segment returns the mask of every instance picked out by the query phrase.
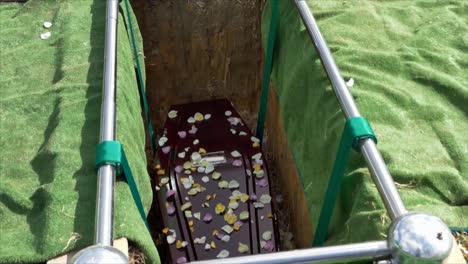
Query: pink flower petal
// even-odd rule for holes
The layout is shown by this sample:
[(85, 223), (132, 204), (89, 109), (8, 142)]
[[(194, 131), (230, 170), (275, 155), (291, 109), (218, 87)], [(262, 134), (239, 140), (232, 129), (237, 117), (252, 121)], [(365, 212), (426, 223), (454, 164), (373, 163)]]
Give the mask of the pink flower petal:
[(192, 135), (196, 133), (198, 129), (195, 127), (192, 128), (187, 132), (191, 134), (192, 134)]
[(181, 173), (183, 170), (183, 166), (179, 165), (175, 167), (176, 174), (177, 173)]
[(203, 216), (203, 221), (207, 223), (211, 222), (212, 220), (212, 215), (210, 213), (206, 213), (204, 217)]
[(167, 211), (168, 215), (173, 215), (175, 212), (175, 208), (171, 205), (170, 204), (167, 208)]
[(175, 195), (176, 191), (174, 190), (168, 190), (166, 194), (167, 199), (169, 199)]
[(239, 226), (240, 228), (243, 224), (243, 222), (242, 221), (237, 221), (233, 224)]
[(166, 154), (170, 152), (171, 148), (170, 146), (165, 146), (167, 147), (163, 147), (162, 150), (164, 154)]
[(252, 201), (253, 202), (257, 200), (257, 195), (254, 193), (252, 193), (252, 195), (251, 193), (249, 197), (250, 201)]
[(178, 134), (180, 138), (185, 138), (187, 134), (185, 131), (179, 131)]
[(186, 257), (179, 257), (178, 259), (177, 257), (176, 263), (178, 264), (182, 264), (187, 263), (187, 261)]
[(225, 235), (223, 233), (219, 232), (216, 234), (217, 239), (221, 240)]
[(263, 187), (261, 188), (266, 187), (268, 186), (268, 183), (266, 179), (261, 179), (258, 183), (259, 187)]
[(268, 252), (272, 252), (274, 248), (274, 246), (271, 240), (270, 240), (268, 241), (267, 241), (264, 247), (264, 249)]
[(239, 159), (235, 159), (232, 163), (232, 165), (238, 167), (242, 166), (242, 161)]

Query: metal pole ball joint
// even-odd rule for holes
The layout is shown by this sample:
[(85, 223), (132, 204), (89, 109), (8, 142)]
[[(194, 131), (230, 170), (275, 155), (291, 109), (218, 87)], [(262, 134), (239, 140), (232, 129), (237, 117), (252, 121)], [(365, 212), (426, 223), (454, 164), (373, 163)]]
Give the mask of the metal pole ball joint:
[(410, 213), (395, 219), (389, 232), (389, 246), (392, 250), (394, 259), (398, 263), (404, 264), (423, 263), (440, 263), (450, 254), (453, 244), (453, 238), (450, 230), (439, 218), (429, 215), (421, 213)]

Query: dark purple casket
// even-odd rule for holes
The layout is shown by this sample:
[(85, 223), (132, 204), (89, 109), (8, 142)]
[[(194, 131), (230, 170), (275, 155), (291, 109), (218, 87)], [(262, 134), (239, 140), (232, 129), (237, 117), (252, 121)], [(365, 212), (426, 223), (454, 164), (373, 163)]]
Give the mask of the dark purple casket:
[(230, 257), (278, 251), (277, 234), (271, 202), (267, 165), (257, 139), (252, 134), (232, 105), (227, 99), (218, 100), (172, 106), (169, 112), (163, 136), (160, 138), (158, 154), (161, 168), (158, 172), (158, 197), (165, 228), (163, 232), (170, 251), (172, 263), (182, 263), (190, 261)]

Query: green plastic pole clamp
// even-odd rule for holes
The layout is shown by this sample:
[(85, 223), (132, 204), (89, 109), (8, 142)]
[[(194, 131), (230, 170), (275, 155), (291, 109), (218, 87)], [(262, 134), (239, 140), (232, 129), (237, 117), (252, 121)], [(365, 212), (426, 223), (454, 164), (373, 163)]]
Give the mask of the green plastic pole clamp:
[(126, 156), (123, 147), (119, 141), (103, 141), (97, 145), (95, 165), (97, 170), (104, 165), (112, 165), (116, 167), (117, 176), (122, 177), (123, 175), (130, 189), (131, 193), (141, 217), (143, 220), (148, 230), (149, 230), (149, 227), (141, 198), (139, 194), (138, 189), (131, 170)]
[(341, 182), (348, 161), (351, 148), (360, 153), (360, 143), (362, 139), (370, 138), (377, 144), (377, 139), (368, 121), (363, 117), (355, 117), (347, 120), (343, 130), (336, 157), (333, 166), (331, 175), (329, 179), (324, 201), (321, 210), (318, 224), (315, 231), (313, 243), (313, 247), (318, 247), (323, 246), (327, 235), (329, 225), (340, 189)]
[(97, 145), (96, 152), (95, 168), (98, 169), (102, 166), (108, 164), (113, 165), (119, 168), (120, 166), (121, 161), (122, 157), (122, 146), (120, 142), (116, 141), (104, 141)]

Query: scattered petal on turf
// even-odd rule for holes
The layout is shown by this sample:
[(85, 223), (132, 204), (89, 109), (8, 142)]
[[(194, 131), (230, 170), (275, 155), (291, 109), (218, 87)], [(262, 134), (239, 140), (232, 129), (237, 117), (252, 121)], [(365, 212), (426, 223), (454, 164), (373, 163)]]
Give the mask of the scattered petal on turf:
[(43, 27), (47, 29), (50, 29), (48, 28), (52, 27), (52, 23), (47, 21), (43, 23)]
[(48, 30), (47, 32), (40, 34), (40, 38), (43, 40), (48, 40), (46, 39), (50, 38), (51, 34)]

